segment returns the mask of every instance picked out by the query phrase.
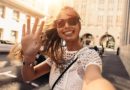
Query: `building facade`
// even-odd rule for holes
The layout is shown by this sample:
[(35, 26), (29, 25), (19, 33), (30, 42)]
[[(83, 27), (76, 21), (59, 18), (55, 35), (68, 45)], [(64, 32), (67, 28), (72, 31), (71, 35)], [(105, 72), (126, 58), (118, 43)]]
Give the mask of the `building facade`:
[(82, 37), (83, 35), (83, 39), (87, 39), (85, 38), (85, 34), (91, 34), (93, 38), (92, 41), (94, 45), (98, 45), (103, 44), (104, 46), (105, 47), (112, 48), (116, 49), (119, 45), (120, 41), (120, 34), (123, 29), (124, 17), (124, 12), (127, 0), (74, 0), (73, 5), (75, 9), (79, 12), (81, 16), (82, 26), (82, 30), (80, 36)]
[(34, 20), (34, 16), (35, 18), (36, 16), (40, 18), (43, 18), (44, 16), (44, 15), (33, 8), (28, 6), (24, 3), (17, 0), (0, 0), (0, 39), (5, 40), (6, 40), (16, 43), (16, 42), (20, 42), (21, 38), (22, 31), (22, 27), (23, 23), (26, 23), (26, 19), (30, 17), (32, 20), (33, 18), (32, 22), (32, 24)]
[[(104, 47), (116, 49), (119, 45), (120, 41), (120, 34), (124, 27), (123, 25), (124, 21), (124, 13), (127, 0), (70, 0), (54, 0), (56, 1), (50, 0), (5, 0), (1, 0), (0, 3), (0, 15), (1, 13), (0, 21), (3, 23), (0, 23), (0, 39), (10, 39), (15, 42), (20, 41), (21, 31), (22, 24), (25, 22), (27, 17), (30, 16), (33, 18), (33, 17), (37, 16), (43, 18), (44, 15), (48, 16), (47, 17), (46, 19), (55, 18), (55, 17), (60, 9), (62, 7), (68, 5), (74, 7), (79, 13), (81, 17), (82, 28), (81, 31), (80, 36), (82, 39), (84, 43), (85, 46), (87, 41), (87, 40), (91, 40), (91, 44), (96, 45), (104, 45)], [(86, 36), (91, 35), (89, 38)], [(8, 34), (5, 32), (9, 32)]]

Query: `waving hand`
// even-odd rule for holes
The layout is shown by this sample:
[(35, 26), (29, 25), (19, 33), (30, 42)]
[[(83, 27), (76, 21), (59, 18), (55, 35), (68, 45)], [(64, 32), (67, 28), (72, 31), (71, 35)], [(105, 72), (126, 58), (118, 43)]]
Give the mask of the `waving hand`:
[(35, 22), (31, 31), (30, 24), (30, 19), (31, 18), (27, 19), (27, 25), (24, 24), (22, 30), (22, 38), (21, 42), (22, 46), (23, 55), (29, 56), (33, 56), (36, 55), (36, 54), (39, 50), (41, 46), (42, 41), (41, 34), (42, 36), (42, 31), (44, 24), (44, 22), (42, 21), (39, 28), (37, 27), (38, 25), (39, 19), (37, 18), (36, 17)]

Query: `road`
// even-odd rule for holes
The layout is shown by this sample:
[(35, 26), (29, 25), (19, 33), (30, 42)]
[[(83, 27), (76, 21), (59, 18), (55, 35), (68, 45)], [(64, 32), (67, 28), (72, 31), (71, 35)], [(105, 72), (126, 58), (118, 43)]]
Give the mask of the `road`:
[(8, 61), (10, 60), (7, 58), (8, 53), (0, 53), (0, 68), (1, 68), (7, 65), (8, 67), (9, 63)]
[(102, 58), (103, 62), (103, 76), (111, 82), (112, 82), (115, 87), (118, 89), (116, 90), (130, 90), (130, 78), (122, 62), (121, 61), (121, 60), (117, 54), (116, 56), (116, 53), (110, 50), (109, 50), (105, 52)]
[(21, 63), (22, 62), (17, 61), (13, 60), (15, 61), (9, 61), (9, 59), (7, 57), (8, 54), (6, 53), (1, 53), (0, 56), (0, 90), (12, 90), (10, 89), (15, 90), (49, 90), (48, 82), (49, 74), (42, 76), (39, 78), (31, 82), (24, 82), (22, 79), (20, 70), (21, 66), (20, 62)]

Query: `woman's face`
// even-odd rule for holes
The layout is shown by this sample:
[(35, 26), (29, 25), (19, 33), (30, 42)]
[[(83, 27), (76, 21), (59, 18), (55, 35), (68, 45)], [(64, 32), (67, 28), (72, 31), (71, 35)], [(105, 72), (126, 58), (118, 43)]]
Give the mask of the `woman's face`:
[(72, 41), (80, 39), (79, 38), (80, 26), (79, 17), (76, 17), (75, 12), (71, 10), (67, 9), (62, 11), (61, 12), (59, 16), (57, 21), (56, 19), (57, 32), (58, 31), (59, 36), (67, 42), (68, 41)]

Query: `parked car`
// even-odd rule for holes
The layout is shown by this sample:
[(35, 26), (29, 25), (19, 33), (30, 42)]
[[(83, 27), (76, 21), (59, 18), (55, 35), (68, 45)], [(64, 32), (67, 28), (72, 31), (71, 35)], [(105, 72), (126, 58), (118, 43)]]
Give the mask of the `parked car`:
[(5, 40), (0, 40), (0, 52), (9, 52), (12, 47), (14, 44), (13, 42)]

